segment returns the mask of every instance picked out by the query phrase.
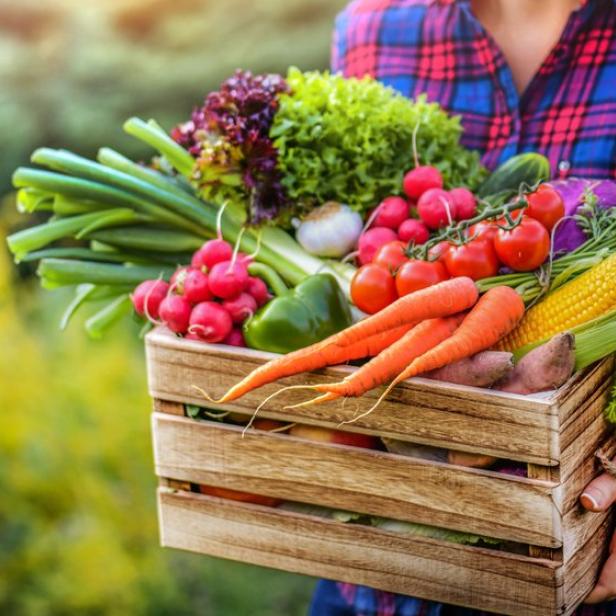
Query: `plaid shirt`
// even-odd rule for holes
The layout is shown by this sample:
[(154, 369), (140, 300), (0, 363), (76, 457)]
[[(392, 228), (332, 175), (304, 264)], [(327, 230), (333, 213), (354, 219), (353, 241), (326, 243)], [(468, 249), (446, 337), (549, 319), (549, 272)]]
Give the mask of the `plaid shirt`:
[(450, 112), (461, 115), (465, 131), (461, 140), (465, 146), (482, 151), (484, 164), (491, 169), (518, 152), (539, 151), (549, 158), (553, 169), (569, 170), (570, 175), (599, 178), (616, 176), (616, 0), (588, 0), (572, 14), (560, 39), (522, 95), (517, 92), (511, 71), (501, 51), (473, 14), (468, 0), (355, 0), (337, 17), (331, 69), (355, 77), (370, 75), (410, 97), (424, 92)]

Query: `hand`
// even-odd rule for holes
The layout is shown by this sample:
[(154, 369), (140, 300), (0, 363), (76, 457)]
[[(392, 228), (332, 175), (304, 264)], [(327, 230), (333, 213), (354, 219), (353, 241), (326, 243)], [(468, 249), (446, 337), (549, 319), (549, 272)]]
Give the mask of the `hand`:
[[(589, 511), (600, 512), (607, 510), (616, 500), (616, 477), (604, 473), (588, 484), (580, 498), (581, 505)], [(586, 599), (584, 603), (595, 604), (616, 598), (616, 534), (615, 532), (610, 541), (608, 558), (603, 567), (596, 585)]]

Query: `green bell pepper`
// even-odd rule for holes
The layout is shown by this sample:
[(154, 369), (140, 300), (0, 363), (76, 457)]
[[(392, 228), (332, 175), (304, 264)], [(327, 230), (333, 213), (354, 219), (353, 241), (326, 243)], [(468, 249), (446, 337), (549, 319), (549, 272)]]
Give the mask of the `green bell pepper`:
[(284, 354), (317, 342), (351, 325), (352, 321), (349, 303), (336, 280), (331, 274), (325, 273), (308, 276), (293, 289), (287, 289), (282, 281), (272, 269), (259, 263), (254, 263), (249, 266), (249, 272), (264, 279), (270, 288), (277, 296), (261, 308), (244, 325), (244, 335), (247, 346), (251, 348)]

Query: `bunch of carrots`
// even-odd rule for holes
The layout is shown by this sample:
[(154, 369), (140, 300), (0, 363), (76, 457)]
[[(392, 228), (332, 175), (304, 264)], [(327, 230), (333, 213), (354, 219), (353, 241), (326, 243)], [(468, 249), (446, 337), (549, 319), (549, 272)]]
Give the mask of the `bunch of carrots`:
[[(372, 412), (395, 385), (401, 381), (442, 367), (492, 347), (518, 324), (524, 313), (524, 303), (519, 294), (510, 287), (502, 286), (494, 287), (481, 296), (473, 280), (467, 277), (457, 277), (402, 297), (381, 311), (318, 343), (277, 358), (257, 368), (214, 402), (223, 403), (235, 400), (255, 389), (282, 378), (358, 359), (372, 357), (369, 361), (340, 382), (291, 387), (314, 390), (319, 396), (300, 404), (306, 406), (344, 397), (358, 397), (371, 389), (389, 382), (388, 386), (374, 406), (363, 415)], [(290, 388), (284, 388), (271, 395), (264, 403), (272, 397)]]

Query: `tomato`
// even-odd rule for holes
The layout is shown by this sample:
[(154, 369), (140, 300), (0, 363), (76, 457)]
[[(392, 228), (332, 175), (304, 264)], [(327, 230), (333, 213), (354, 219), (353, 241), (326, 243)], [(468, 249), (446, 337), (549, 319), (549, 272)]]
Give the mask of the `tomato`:
[(273, 507), (279, 505), (282, 501), (278, 499), (235, 490), (204, 485), (199, 485), (199, 489), (200, 493), (230, 500), (250, 503)]
[(354, 304), (361, 310), (369, 314), (373, 314), (390, 304), (397, 299), (396, 288), (394, 278), (388, 269), (380, 265), (371, 263), (360, 267), (355, 274), (351, 282), (351, 298)]
[(555, 225), (565, 214), (565, 208), (563, 200), (559, 193), (552, 187), (546, 184), (542, 184), (536, 191), (527, 196), (528, 206), (524, 213), (528, 216), (540, 222), (549, 232)]
[(414, 259), (402, 265), (397, 273), (395, 282), (397, 291), (399, 296), (406, 295), (420, 289), (425, 288), (448, 279), (449, 277), (445, 267), (440, 261), (426, 261)]
[(527, 216), (522, 216), (520, 224), (510, 231), (500, 229), (494, 241), (494, 247), (501, 262), (515, 271), (530, 271), (539, 267), (548, 256), (550, 248), (550, 238), (547, 230), (540, 222)]
[(408, 259), (405, 253), (406, 244), (402, 241), (396, 240), (383, 245), (377, 251), (371, 263), (374, 263), (380, 265), (395, 273), (401, 265), (408, 260)]
[(428, 250), (428, 256), (431, 261), (439, 261), (444, 264), (446, 255), (452, 245), (448, 241), (443, 240), (438, 243)]
[(496, 223), (497, 222), (485, 220), (470, 226), (466, 233), (468, 238), (493, 241), (498, 231), (498, 227)]
[(447, 270), (452, 277), (465, 276), (475, 280), (493, 276), (497, 274), (499, 267), (499, 262), (492, 242), (487, 240), (475, 239), (467, 243), (460, 246), (451, 245), (445, 257), (445, 262)]

